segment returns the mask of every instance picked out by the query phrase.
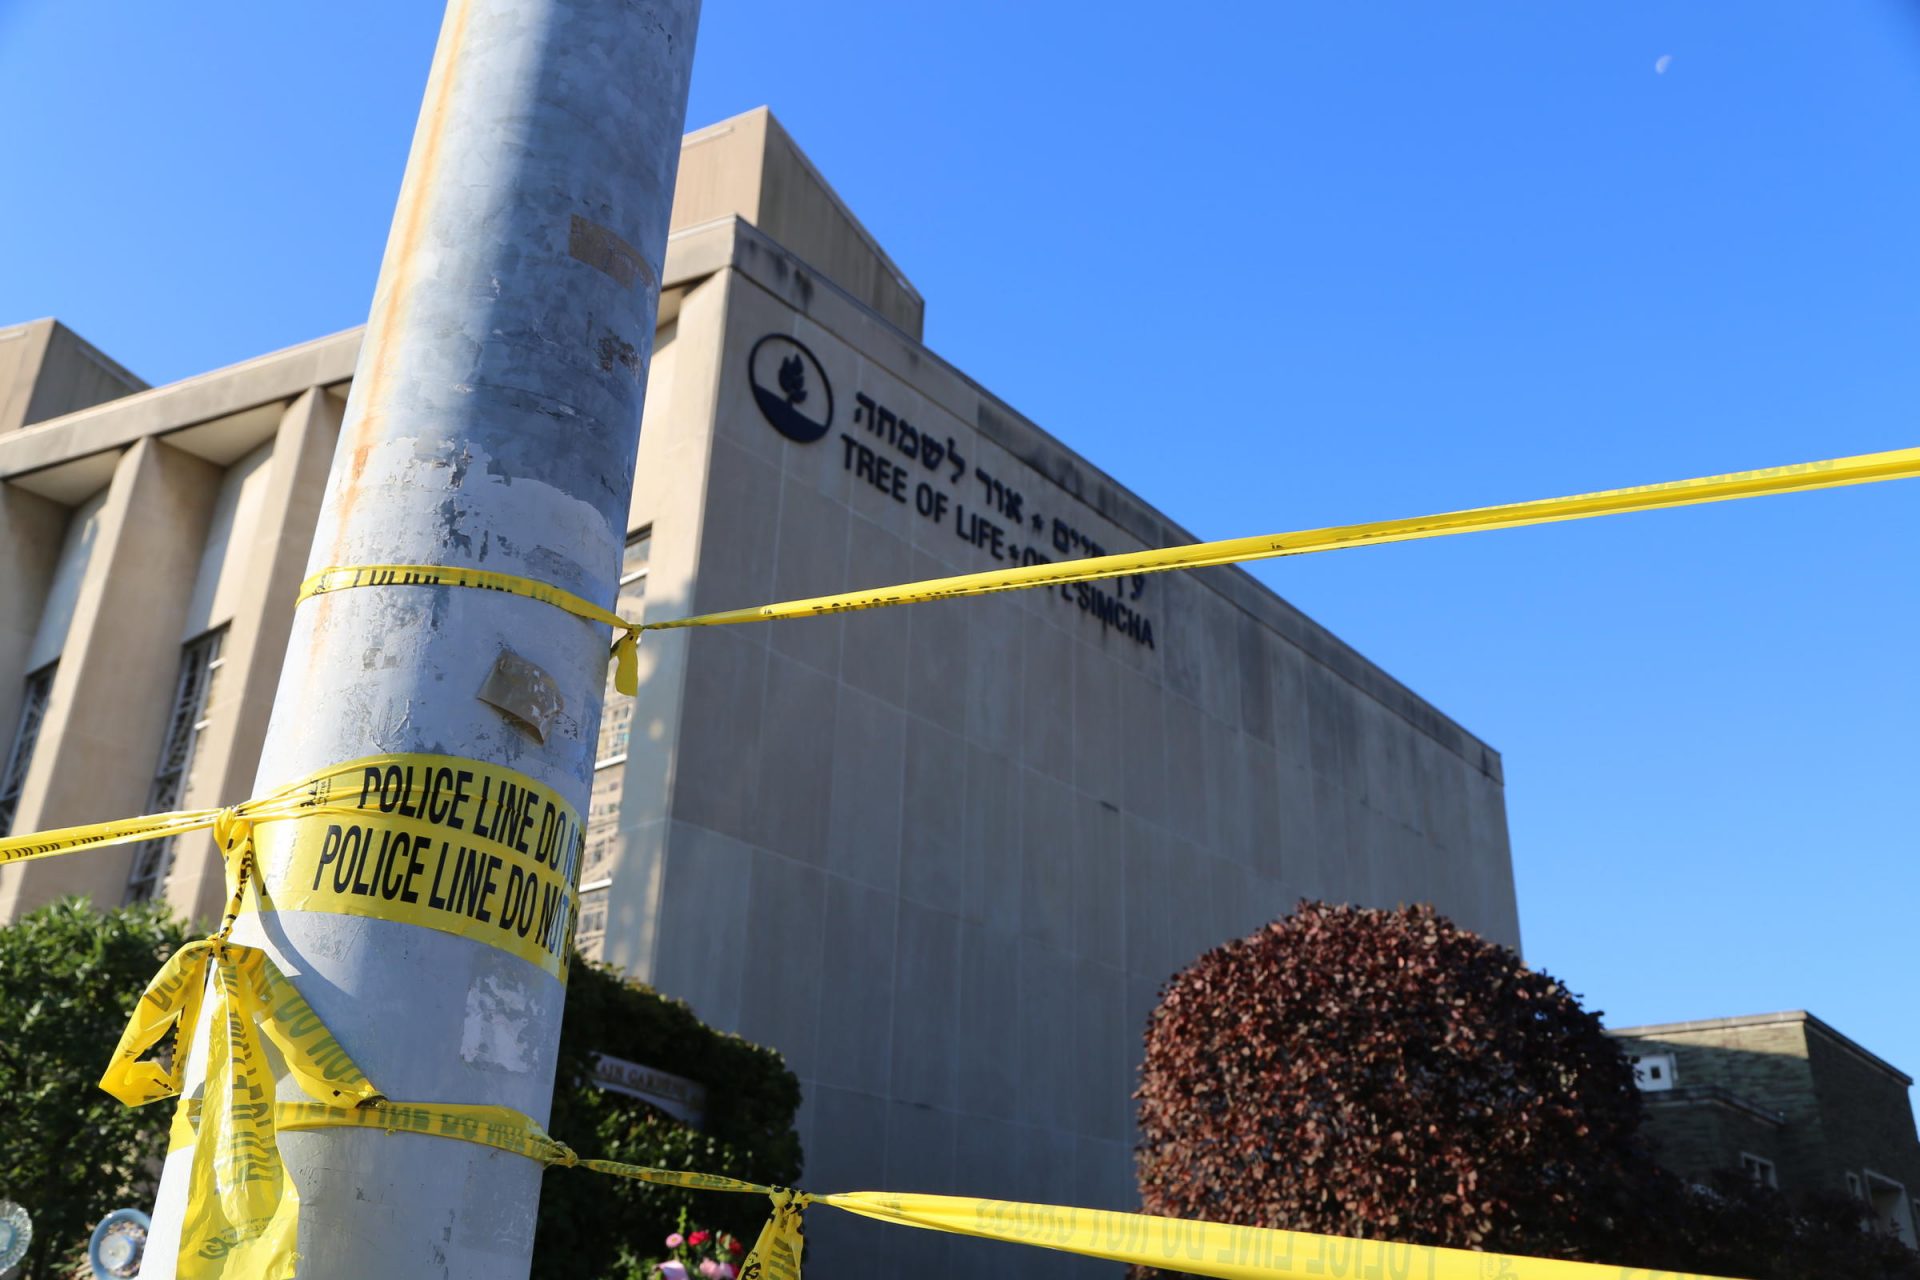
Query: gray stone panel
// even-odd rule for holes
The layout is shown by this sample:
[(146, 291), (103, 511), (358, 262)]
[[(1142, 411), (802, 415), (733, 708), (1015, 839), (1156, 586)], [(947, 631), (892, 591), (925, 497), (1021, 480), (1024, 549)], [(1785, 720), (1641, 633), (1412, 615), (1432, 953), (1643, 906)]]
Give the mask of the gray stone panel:
[(1115, 969), (1081, 962), (1074, 965), (1075, 988), (1071, 1009), (1059, 1011), (1060, 1031), (1067, 1036), (1070, 1052), (1067, 1127), (1079, 1135), (1121, 1142), (1131, 1134), (1131, 1118), (1126, 1109), (1115, 1106), (1115, 1096), (1124, 1089), (1133, 1046), (1126, 1031), (1124, 975)]
[(826, 909), (821, 921), (823, 942), (817, 1082), (821, 1085), (885, 1097), (890, 1086), (891, 1032), (894, 1018), (896, 935), (895, 899), (890, 893), (834, 877), (826, 878)]
[(831, 751), (825, 755), (831, 777), (826, 854), (827, 869), (862, 883), (891, 891), (900, 886), (904, 762), (908, 737), (907, 717), (897, 707), (854, 689), (842, 688), (834, 714)]
[(963, 901), (969, 855), (966, 834), (968, 749), (963, 739), (933, 723), (912, 719), (905, 733), (903, 807), (914, 819), (902, 825), (898, 841), (900, 889), (904, 897), (923, 905), (951, 911)]
[(1165, 729), (1164, 752), (1167, 804), (1166, 825), (1173, 834), (1190, 841), (1203, 842), (1208, 839), (1210, 825), (1206, 768), (1206, 717), (1197, 705), (1178, 695), (1164, 698)]
[[(807, 598), (848, 590), (847, 552), (849, 516), (846, 504), (789, 479), (780, 486), (772, 593), (766, 600)], [(837, 679), (840, 669), (841, 625), (831, 620), (807, 619), (771, 623), (769, 647)]]
[(747, 949), (738, 937), (714, 927), (712, 921), (744, 918), (750, 909), (754, 850), (739, 841), (689, 823), (672, 822), (660, 898), (679, 908), (659, 913), (659, 948), (653, 959), (650, 979), (657, 988), (688, 1001), (704, 1020), (721, 1028), (736, 1029), (740, 1026)]
[(1020, 1068), (1016, 1030), (1021, 986), (1021, 973), (1016, 940), (1008, 933), (973, 922), (961, 922), (958, 933), (960, 971), (954, 1044), (966, 1047), (955, 1066), (956, 1106), (971, 1119), (986, 1117), (1011, 1122), (1019, 1118), (1019, 1095), (1024, 1086)]
[(1075, 1084), (1072, 1040), (1076, 966), (1067, 954), (1026, 938), (1018, 944), (1020, 972), (1018, 1014), (1012, 1029), (1019, 1067), (1018, 1115), (1022, 1121), (1052, 1134), (1071, 1128)]
[(771, 515), (777, 511), (782, 488), (776, 468), (724, 440), (714, 440), (706, 499), (705, 524), (692, 608), (700, 612), (742, 607), (775, 599), (774, 590), (778, 527)]
[[(885, 1137), (887, 1187), (926, 1187), (931, 1194), (948, 1194), (953, 1180), (956, 1116), (951, 1112), (897, 1101), (889, 1104)], [(940, 1233), (895, 1228), (879, 1242), (880, 1275), (911, 1276), (944, 1274), (955, 1237)]]
[(898, 907), (894, 1001), (891, 1035), (892, 1055), (891, 1097), (900, 1101), (951, 1109), (956, 1103), (957, 1059), (962, 1049), (955, 1035), (959, 997), (959, 917), (902, 900)]
[(965, 728), (968, 739), (1012, 761), (1024, 759), (1022, 744), (1024, 687), (1020, 675), (1024, 658), (1022, 609), (1010, 596), (1000, 595), (980, 598), (965, 605), (971, 613), (967, 651), (959, 663), (965, 694)]
[(749, 817), (758, 779), (754, 749), (759, 737), (768, 657), (762, 638), (744, 629), (715, 629), (690, 632), (686, 639), (686, 705), (699, 711), (684, 715), (679, 726), (672, 802), (674, 816), (690, 824), (737, 837), (751, 836)]
[(964, 885), (961, 908), (965, 917), (1013, 934), (1020, 928), (1021, 910), (1023, 816), (1017, 767), (1001, 754), (976, 746), (968, 747), (966, 783), (967, 804), (964, 816)]
[(1105, 800), (1096, 800), (1083, 793), (1077, 799), (1074, 843), (1072, 952), (1093, 963), (1118, 969), (1126, 964), (1125, 821), (1117, 808)]
[[(760, 849), (751, 854), (750, 891), (746, 917), (750, 923), (734, 939), (746, 951), (738, 1032), (752, 1041), (779, 1046), (790, 1068), (804, 1080), (816, 1079), (823, 994), (821, 979), (824, 952), (821, 926), (826, 906), (825, 875), (817, 869)], [(682, 908), (700, 913), (702, 927), (716, 928), (718, 917), (707, 917), (702, 904), (688, 903)]]
[[(902, 611), (907, 617), (909, 627), (907, 708), (916, 715), (960, 733), (967, 726), (968, 668), (976, 660), (972, 653), (972, 637), (975, 626), (986, 627), (985, 620), (974, 617), (972, 601), (922, 604)], [(915, 557), (915, 575), (939, 572), (922, 557)]]
[(1125, 914), (1125, 967), (1128, 972), (1160, 981), (1177, 967), (1169, 922), (1169, 904), (1173, 871), (1164, 838), (1141, 822), (1129, 822), (1125, 828), (1123, 857)]
[[(1074, 653), (1079, 646), (1053, 626), (1036, 618), (1028, 618), (1021, 628), (1022, 641), (1019, 688), (1023, 714), (1019, 759), (1029, 768), (1066, 784), (1073, 781), (1076, 743)], [(1009, 673), (994, 673), (1003, 681)]]
[[(846, 684), (902, 707), (908, 706), (907, 688), (914, 609), (881, 609), (848, 615), (842, 624), (841, 677)], [(863, 518), (853, 517), (850, 522), (845, 587), (871, 587), (912, 580), (913, 558), (909, 544), (893, 532)]]
[(1022, 871), (1019, 898), (1022, 936), (1054, 949), (1067, 950), (1073, 941), (1075, 837), (1072, 791), (1062, 783), (1036, 773), (1022, 771), (1023, 800)]
[(766, 697), (760, 711), (756, 732), (743, 740), (758, 746), (750, 759), (755, 772), (751, 794), (749, 832), (755, 844), (816, 866), (826, 863), (829, 808), (821, 799), (830, 795), (834, 764), (831, 752), (838, 706), (837, 680), (781, 654), (769, 654)]

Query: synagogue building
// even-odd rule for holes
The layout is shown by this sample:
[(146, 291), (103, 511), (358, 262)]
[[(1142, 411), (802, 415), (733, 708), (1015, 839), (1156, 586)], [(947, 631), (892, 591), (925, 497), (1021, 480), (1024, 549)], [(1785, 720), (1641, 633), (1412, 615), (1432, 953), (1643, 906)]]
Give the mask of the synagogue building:
[[(691, 1005), (706, 1022), (779, 1049), (802, 1082), (807, 1187), (956, 1193), (1114, 1208), (1134, 1208), (1132, 1091), (1145, 1020), (1163, 980), (1204, 951), (1286, 913), (1302, 895), (1374, 906), (1427, 901), (1468, 929), (1519, 945), (1499, 754), (1242, 570), (1227, 567), (780, 623), (649, 634), (634, 698), (608, 692), (581, 884), (578, 946)], [(922, 345), (923, 297), (764, 108), (686, 136), (629, 522), (620, 611), (661, 617), (1195, 540), (1180, 525)], [(249, 795), (359, 345), (358, 329), (152, 388), (55, 321), (0, 329), (0, 829), (20, 833), (157, 810), (227, 805)], [(151, 897), (206, 920), (224, 903), (221, 866), (206, 834), (0, 869), (0, 922), (75, 892), (106, 906)], [(1070, 1266), (1054, 1257), (822, 1214), (808, 1226), (825, 1274), (942, 1276)]]

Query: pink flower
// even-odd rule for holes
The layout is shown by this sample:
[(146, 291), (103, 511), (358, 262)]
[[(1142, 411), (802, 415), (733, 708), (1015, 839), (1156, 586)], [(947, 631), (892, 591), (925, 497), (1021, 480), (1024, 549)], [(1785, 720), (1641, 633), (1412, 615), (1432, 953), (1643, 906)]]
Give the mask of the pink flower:
[(725, 1262), (718, 1262), (714, 1274), (716, 1280), (736, 1280), (737, 1273), (732, 1264)]
[(665, 1246), (670, 1249), (679, 1249), (685, 1242), (684, 1238), (680, 1233), (676, 1232), (665, 1238)]
[(676, 1260), (657, 1264), (657, 1268), (667, 1280), (689, 1280), (687, 1271), (683, 1264)]
[(698, 1268), (702, 1276), (709, 1280), (715, 1280), (719, 1264), (710, 1258), (701, 1262)]

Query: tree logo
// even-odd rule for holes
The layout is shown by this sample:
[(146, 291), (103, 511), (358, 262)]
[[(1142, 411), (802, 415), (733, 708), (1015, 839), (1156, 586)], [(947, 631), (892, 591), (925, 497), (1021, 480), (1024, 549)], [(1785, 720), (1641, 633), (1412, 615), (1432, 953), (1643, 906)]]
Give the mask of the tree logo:
[(756, 342), (749, 356), (749, 379), (757, 405), (765, 418), (780, 434), (796, 443), (807, 444), (821, 439), (831, 427), (833, 413), (833, 393), (822, 366), (810, 350), (790, 336), (770, 333)]

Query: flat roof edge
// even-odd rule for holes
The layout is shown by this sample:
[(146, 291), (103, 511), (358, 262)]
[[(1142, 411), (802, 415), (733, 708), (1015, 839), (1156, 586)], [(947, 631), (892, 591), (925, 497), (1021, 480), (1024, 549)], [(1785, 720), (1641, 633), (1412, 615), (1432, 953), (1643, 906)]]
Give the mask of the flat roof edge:
[(1775, 1012), (1606, 1029), (1606, 1034), (1618, 1037), (1637, 1037), (1796, 1023), (1805, 1024), (1835, 1044), (1910, 1087), (1914, 1080), (1906, 1073), (1838, 1031), (1825, 1021), (1805, 1010), (1788, 1010)]

